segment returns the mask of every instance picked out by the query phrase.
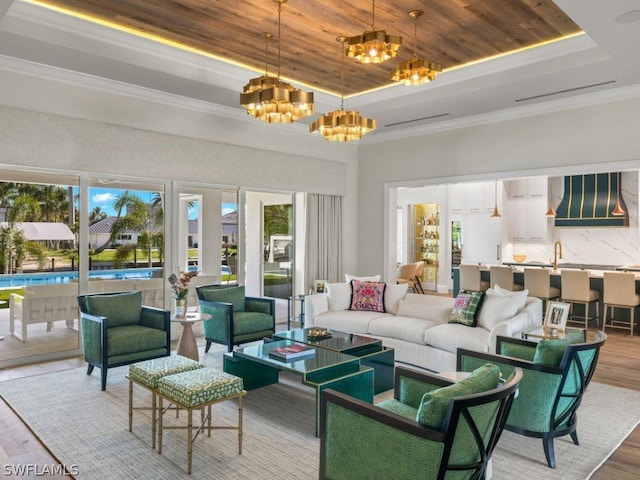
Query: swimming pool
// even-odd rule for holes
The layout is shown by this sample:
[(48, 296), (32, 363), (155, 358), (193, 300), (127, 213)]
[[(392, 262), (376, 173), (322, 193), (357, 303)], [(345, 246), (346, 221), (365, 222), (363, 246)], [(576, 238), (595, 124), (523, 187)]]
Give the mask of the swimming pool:
[[(22, 274), (0, 275), (0, 288), (19, 286), (47, 284), (59, 284), (68, 283), (78, 278), (78, 271), (71, 272), (45, 272), (26, 274)], [(138, 268), (134, 269), (120, 269), (94, 270), (89, 272), (89, 279), (146, 279), (151, 278), (154, 272), (160, 272), (155, 274), (160, 276), (163, 268)]]

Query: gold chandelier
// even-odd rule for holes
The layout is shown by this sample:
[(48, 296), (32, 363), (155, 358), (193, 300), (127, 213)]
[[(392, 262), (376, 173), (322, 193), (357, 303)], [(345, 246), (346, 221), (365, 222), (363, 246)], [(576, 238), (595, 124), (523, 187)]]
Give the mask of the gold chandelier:
[(344, 45), (347, 37), (341, 36), (336, 39), (341, 45), (341, 104), (340, 109), (321, 116), (311, 123), (309, 128), (310, 132), (319, 131), (327, 141), (340, 141), (344, 142), (361, 139), (363, 135), (376, 129), (376, 120), (363, 117), (356, 111), (344, 111), (344, 64), (345, 50)]
[(409, 16), (414, 17), (414, 51), (413, 58), (409, 61), (400, 63), (391, 75), (391, 81), (401, 82), (405, 85), (417, 86), (427, 82), (433, 81), (438, 73), (442, 72), (442, 65), (430, 62), (427, 58), (419, 59), (417, 53), (417, 19), (425, 13), (420, 10), (414, 10), (409, 12)]
[(375, 0), (372, 0), (372, 19), (371, 30), (367, 31), (362, 34), (347, 38), (348, 45), (347, 56), (356, 58), (360, 63), (372, 63), (376, 64), (381, 63), (390, 58), (395, 57), (402, 43), (402, 36), (387, 35), (384, 30), (375, 31)]
[(314, 102), (313, 93), (303, 91), (280, 79), (281, 21), (281, 13), (282, 5), (288, 0), (273, 0), (278, 6), (278, 63), (277, 77), (271, 77), (268, 73), (268, 42), (274, 36), (264, 32), (265, 44), (265, 74), (261, 77), (250, 79), (240, 95), (240, 103), (247, 110), (247, 114), (269, 123), (291, 123), (306, 116), (314, 114)]

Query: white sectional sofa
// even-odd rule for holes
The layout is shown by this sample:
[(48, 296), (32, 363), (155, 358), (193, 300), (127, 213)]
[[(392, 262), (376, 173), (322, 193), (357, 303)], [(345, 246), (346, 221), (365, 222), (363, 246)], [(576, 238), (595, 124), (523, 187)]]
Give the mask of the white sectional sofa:
[(455, 299), (450, 297), (406, 293), (406, 285), (387, 285), (385, 292), (386, 313), (349, 310), (351, 290), (350, 284), (328, 284), (327, 293), (307, 296), (305, 300), (307, 327), (316, 326), (329, 329), (367, 335), (382, 339), (384, 345), (395, 349), (395, 360), (437, 372), (448, 372), (456, 370), (456, 349), (460, 347), (483, 352), (494, 351), (497, 335), (519, 337), (522, 331), (542, 324), (542, 300), (527, 296), (527, 292), (508, 292), (499, 288), (489, 290), (479, 310), (477, 326), (472, 327), (456, 323), (448, 323)]

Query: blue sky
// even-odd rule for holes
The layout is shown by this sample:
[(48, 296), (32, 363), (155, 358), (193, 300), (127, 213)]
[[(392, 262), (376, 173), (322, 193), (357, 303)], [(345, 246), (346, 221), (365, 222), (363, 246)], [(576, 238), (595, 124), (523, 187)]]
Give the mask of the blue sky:
[[(98, 206), (109, 216), (115, 216), (117, 212), (112, 208), (118, 197), (123, 191), (119, 189), (101, 188), (90, 188), (90, 196), (89, 207), (91, 211)], [(153, 198), (152, 192), (144, 191), (130, 191), (140, 197), (144, 202), (151, 202)], [(223, 203), (222, 206), (222, 214), (232, 213), (230, 212), (236, 211), (237, 207), (235, 204)], [(189, 219), (197, 218), (198, 214), (197, 206), (189, 212)]]

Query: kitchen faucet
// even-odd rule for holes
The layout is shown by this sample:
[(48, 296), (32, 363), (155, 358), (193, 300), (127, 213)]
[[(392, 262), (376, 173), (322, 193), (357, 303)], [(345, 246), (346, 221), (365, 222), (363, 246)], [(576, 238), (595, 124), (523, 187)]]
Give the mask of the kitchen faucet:
[(558, 259), (562, 259), (562, 245), (560, 241), (556, 241), (554, 245), (554, 257), (553, 266), (554, 270), (558, 270)]

